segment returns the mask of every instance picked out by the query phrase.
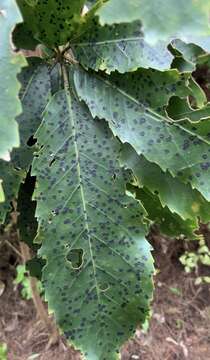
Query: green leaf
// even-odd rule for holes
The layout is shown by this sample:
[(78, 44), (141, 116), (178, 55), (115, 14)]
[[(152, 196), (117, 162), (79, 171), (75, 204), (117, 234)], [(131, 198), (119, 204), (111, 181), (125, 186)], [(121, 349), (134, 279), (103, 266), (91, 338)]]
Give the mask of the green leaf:
[(92, 19), (92, 26), (90, 26), (90, 31), (88, 31), (78, 39), (72, 42), (72, 48), (77, 59), (81, 64), (97, 71), (100, 70), (105, 70), (108, 74), (112, 71), (116, 70), (122, 73), (129, 71), (132, 71), (140, 67), (148, 68), (149, 67), (156, 68), (162, 70), (169, 69), (172, 61), (172, 56), (165, 46), (165, 43), (158, 43), (157, 45), (153, 46), (145, 42), (143, 33), (141, 29), (141, 23), (138, 21), (132, 23), (101, 27), (96, 19)]
[(12, 39), (14, 44), (16, 48), (21, 49), (31, 50), (35, 50), (36, 46), (40, 43), (34, 38), (34, 35), (32, 31), (29, 26), (25, 23), (19, 23), (21, 24), (17, 24), (12, 34)]
[(2, 180), (0, 180), (0, 203), (5, 201), (5, 198), (2, 186)]
[(200, 109), (193, 109), (190, 104), (186, 99), (182, 99), (178, 97), (175, 96), (170, 99), (169, 104), (167, 108), (167, 112), (172, 119), (177, 120), (187, 119), (193, 122), (197, 123), (202, 120), (209, 120), (210, 118), (210, 103), (208, 103), (203, 107)]
[(207, 103), (207, 99), (204, 91), (200, 86), (195, 80), (192, 76), (189, 81), (189, 88), (191, 89), (193, 96), (195, 100), (195, 104), (198, 108), (202, 108)]
[(0, 203), (0, 224), (4, 223), (7, 214), (11, 209), (11, 203), (17, 196), (20, 184), (24, 177), (24, 172), (22, 171), (18, 171), (14, 169), (10, 162), (7, 162), (3, 160), (0, 160), (0, 176), (3, 181), (3, 188), (4, 192), (5, 200), (4, 202)]
[(135, 20), (141, 20), (146, 41), (153, 44), (161, 40), (168, 42), (171, 39), (178, 38), (186, 42), (197, 42), (192, 39), (196, 39), (199, 46), (200, 39), (204, 36), (208, 37), (210, 34), (209, 18), (210, 4), (208, 0), (187, 0), (189, 1), (181, 0), (168, 0), (167, 2), (163, 0), (153, 0), (149, 2), (146, 0), (134, 0), (130, 1), (124, 0), (109, 0), (96, 12), (102, 25), (109, 24), (127, 22), (131, 22)]
[(180, 40), (177, 39), (172, 41), (172, 49), (173, 47), (172, 53), (178, 52), (178, 53), (184, 57), (184, 59), (191, 63), (195, 65), (197, 62), (199, 57), (204, 55), (205, 53), (200, 47), (192, 43), (188, 44)]
[(25, 65), (25, 61), (23, 56), (14, 54), (11, 45), (10, 38), (11, 32), (17, 22), (22, 20), (14, 0), (0, 0), (0, 21), (1, 33), (0, 56), (0, 95), (1, 93), (0, 102), (0, 121), (1, 125), (0, 130), (0, 158), (6, 160), (10, 160), (10, 152), (13, 147), (19, 147), (19, 140), (18, 127), (14, 117), (21, 113), (21, 106), (18, 98), (18, 94), (20, 86), (16, 76), (20, 71), (21, 67)]
[(39, 58), (28, 58), (28, 66), (23, 69), (19, 76), (19, 80), (21, 84), (21, 87), (19, 95), (23, 110), (22, 114), (17, 117), (17, 121), (19, 126), (20, 138), (20, 147), (12, 152), (12, 162), (15, 167), (27, 170), (30, 165), (31, 164), (34, 150), (34, 142), (32, 138), (41, 122), (41, 116), (51, 96), (51, 83), (50, 72), (47, 66)]
[(145, 226), (142, 219), (145, 211), (140, 204), (131, 197), (125, 195), (125, 184), (118, 161), (120, 144), (111, 134), (105, 123), (99, 120), (93, 120), (86, 106), (78, 101), (66, 90), (56, 93), (45, 112), (43, 121), (36, 135), (40, 148), (33, 164), (33, 173), (37, 178), (37, 185), (35, 196), (37, 203), (36, 215), (39, 221), (39, 237), (43, 243), (40, 253), (47, 263), (43, 271), (46, 295), (50, 308), (54, 310), (57, 321), (70, 341), (85, 354), (88, 360), (116, 359), (116, 352), (125, 340), (133, 334), (138, 323), (143, 323), (148, 314), (152, 288), (151, 276), (153, 268), (150, 246), (145, 239)]
[(65, 45), (75, 34), (81, 24), (81, 23), (85, 21), (81, 15), (82, 9), (85, 3), (85, 0), (71, 0), (71, 4), (68, 0), (63, 0), (62, 2), (55, 0), (38, 0), (37, 5), (31, 6), (24, 0), (16, 0), (19, 6), (23, 16), (27, 29), (33, 33), (35, 39), (44, 44), (50, 47), (53, 47), (61, 45)]
[(180, 216), (175, 213), (172, 213), (168, 207), (166, 206), (163, 207), (158, 196), (149, 191), (147, 188), (135, 189), (136, 194), (136, 198), (141, 200), (142, 203), (147, 212), (149, 220), (158, 225), (160, 232), (168, 236), (173, 237), (185, 236), (189, 239), (194, 240), (192, 239), (197, 239), (200, 237), (195, 235), (194, 230), (195, 232), (195, 224), (193, 220), (189, 219), (183, 220)]
[[(210, 219), (210, 203), (206, 201), (198, 191), (192, 189), (190, 185), (182, 183), (179, 179), (172, 177), (168, 172), (164, 173), (156, 164), (148, 162), (142, 155), (138, 156), (130, 146), (125, 146), (123, 149), (121, 161), (123, 166), (132, 170), (136, 179), (138, 186), (146, 188), (153, 194), (154, 194), (159, 198), (161, 206), (163, 207), (167, 206), (170, 211), (179, 215), (184, 220), (191, 219), (191, 228), (198, 229), (199, 226), (198, 221), (198, 217), (204, 223), (208, 223)], [(145, 203), (143, 202), (146, 209)], [(156, 208), (156, 213), (158, 212)]]
[(107, 78), (91, 75), (84, 71), (80, 70), (75, 73), (75, 84), (79, 97), (83, 99), (88, 105), (93, 116), (97, 116), (106, 119), (114, 134), (119, 137), (121, 141), (131, 144), (138, 154), (143, 154), (146, 159), (159, 165), (164, 171), (169, 170), (172, 175), (178, 177), (186, 183), (190, 182), (193, 188), (199, 190), (206, 199), (210, 201), (210, 185), (209, 181), (210, 171), (210, 142), (209, 138), (210, 128), (210, 122), (206, 122), (204, 127), (196, 126), (187, 120), (176, 122), (172, 121), (164, 112), (164, 103), (167, 104), (168, 100), (172, 94), (178, 91), (184, 93), (184, 87), (178, 82), (169, 86), (170, 90), (167, 92), (167, 82), (166, 75), (170, 76), (175, 75), (174, 70), (162, 74), (165, 80), (163, 87), (157, 80), (161, 78), (161, 74), (152, 70), (123, 75), (115, 74)]

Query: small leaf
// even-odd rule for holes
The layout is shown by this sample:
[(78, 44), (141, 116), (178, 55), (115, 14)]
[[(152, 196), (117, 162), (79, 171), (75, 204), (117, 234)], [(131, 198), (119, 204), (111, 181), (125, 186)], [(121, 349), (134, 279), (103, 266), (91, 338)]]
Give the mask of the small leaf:
[(0, 224), (4, 223), (7, 214), (11, 209), (11, 203), (17, 196), (20, 184), (24, 177), (24, 172), (22, 171), (15, 170), (10, 162), (5, 162), (7, 161), (0, 160), (0, 176), (3, 181), (3, 186), (5, 201), (1, 203), (0, 204)]
[(5, 198), (2, 186), (2, 180), (0, 180), (0, 203), (5, 201)]

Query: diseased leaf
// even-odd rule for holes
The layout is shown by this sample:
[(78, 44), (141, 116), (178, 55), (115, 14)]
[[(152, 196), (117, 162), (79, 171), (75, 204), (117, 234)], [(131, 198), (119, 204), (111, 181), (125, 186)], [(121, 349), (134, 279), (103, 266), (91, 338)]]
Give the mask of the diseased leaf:
[[(93, 116), (97, 116), (106, 119), (114, 134), (119, 137), (122, 142), (126, 142), (131, 144), (138, 154), (143, 154), (146, 159), (159, 165), (164, 171), (169, 170), (172, 175), (176, 176), (186, 183), (190, 182), (193, 188), (198, 189), (209, 202), (210, 198), (210, 184), (208, 180), (210, 175), (210, 142), (209, 138), (210, 128), (210, 122), (206, 122), (204, 127), (195, 126), (188, 121), (180, 122), (173, 122), (164, 112), (164, 103), (166, 104), (172, 93), (177, 91), (177, 85), (171, 86), (172, 91), (167, 92), (166, 87), (167, 81), (165, 78), (165, 84), (163, 88), (159, 84), (155, 84), (155, 71), (151, 72), (151, 76), (146, 77), (145, 69), (141, 77), (138, 74), (114, 75), (107, 78), (91, 75), (84, 71), (80, 70), (75, 73), (75, 84), (79, 97), (85, 100), (90, 109)], [(150, 85), (150, 89), (146, 92), (148, 85)], [(157, 72), (157, 79), (160, 75)], [(184, 88), (181, 85), (179, 90)]]
[(46, 295), (50, 308), (54, 310), (57, 321), (70, 341), (83, 352), (87, 359), (107, 359), (112, 360), (116, 359), (116, 352), (122, 344), (135, 331), (136, 325), (143, 322), (148, 314), (148, 307), (152, 291), (151, 275), (153, 271), (152, 258), (150, 254), (150, 247), (144, 237), (146, 229), (143, 220), (144, 210), (140, 203), (125, 194), (125, 182), (118, 161), (120, 144), (111, 134), (105, 123), (99, 120), (93, 120), (86, 106), (77, 100), (67, 91), (63, 90), (54, 95), (45, 112), (43, 121), (36, 134), (40, 150), (33, 162), (33, 173), (37, 178), (37, 185), (35, 196), (37, 203), (36, 215), (39, 221), (39, 234), (42, 244), (40, 253), (47, 263), (43, 271)]
[(41, 122), (42, 111), (43, 112), (51, 96), (51, 83), (50, 72), (47, 66), (39, 58), (28, 58), (28, 66), (23, 69), (18, 78), (21, 84), (21, 87), (19, 95), (23, 110), (22, 114), (17, 117), (17, 121), (19, 126), (20, 136), (20, 147), (12, 152), (12, 162), (15, 167), (27, 170), (30, 165), (31, 164), (34, 150), (34, 146), (35, 140), (32, 138)]
[(167, 42), (174, 38), (178, 38), (186, 42), (192, 42), (196, 43), (195, 38), (199, 46), (199, 39), (205, 36), (207, 38), (210, 34), (209, 18), (210, 4), (208, 0), (187, 0), (177, 0), (176, 2), (173, 0), (153, 0), (149, 2), (146, 0), (134, 0), (130, 1), (124, 0), (109, 0), (96, 12), (102, 25), (115, 23), (130, 22), (137, 20), (141, 20), (145, 36), (145, 40), (152, 44), (156, 43), (158, 41), (163, 40)]
[(21, 106), (18, 98), (18, 94), (20, 86), (15, 76), (21, 71), (21, 67), (25, 65), (24, 57), (13, 53), (10, 41), (11, 33), (16, 23), (22, 21), (16, 4), (14, 0), (0, 0), (0, 22), (1, 32), (0, 55), (0, 125), (0, 158), (6, 160), (10, 160), (10, 153), (13, 147), (19, 147), (19, 140), (18, 127), (15, 118), (21, 111)]
[(30, 6), (25, 0), (16, 0), (19, 6), (23, 16), (28, 31), (33, 33), (35, 39), (44, 44), (52, 48), (61, 45), (65, 45), (73, 36), (82, 22), (84, 21), (81, 15), (82, 9), (85, 3), (85, 0), (71, 0), (71, 2), (68, 0), (63, 0), (62, 2), (54, 0), (38, 0), (34, 6)]
[(150, 67), (162, 70), (169, 69), (173, 58), (163, 42), (159, 42), (157, 45), (153, 46), (145, 42), (143, 33), (141, 29), (141, 23), (138, 21), (131, 23), (108, 26), (101, 27), (96, 19), (91, 19), (92, 23), (91, 30), (87, 32), (71, 43), (76, 57), (79, 62), (86, 67), (96, 70), (105, 70), (108, 74), (112, 71), (116, 70), (122, 73), (129, 71), (132, 71), (140, 67), (148, 68)]
[(18, 171), (14, 169), (10, 162), (7, 162), (3, 160), (0, 160), (0, 177), (3, 181), (4, 198), (4, 202), (0, 203), (0, 224), (3, 224), (5, 220), (7, 214), (12, 208), (11, 204), (12, 202), (17, 196), (20, 184), (24, 177), (24, 172), (22, 171)]
[(32, 31), (29, 26), (25, 23), (19, 23), (21, 24), (17, 24), (12, 34), (12, 39), (14, 44), (16, 48), (21, 49), (31, 50), (35, 50), (36, 46), (40, 43), (34, 37), (34, 35)]
[[(180, 44), (179, 41), (186, 43), (186, 50), (181, 44), (180, 49), (186, 57), (186, 60), (189, 61), (189, 57), (196, 55), (194, 44), (199, 46), (209, 53), (210, 49), (210, 25), (209, 20), (210, 4), (208, 0), (191, 0), (187, 1), (183, 0), (178, 0), (178, 2), (171, 0), (166, 1), (162, 0), (154, 0), (149, 2), (146, 0), (135, 0), (131, 1), (123, 0), (110, 0), (98, 9), (96, 13), (99, 17), (99, 22), (103, 25), (109, 25), (125, 23), (131, 23), (138, 20), (142, 25), (142, 31), (144, 38), (145, 48), (150, 50), (151, 55), (153, 47), (154, 55), (158, 52), (160, 61), (164, 59), (162, 64), (156, 60), (155, 68), (161, 70), (166, 70), (170, 68), (171, 56), (168, 51), (168, 44), (172, 41), (174, 47), (178, 38), (178, 49)], [(143, 58), (141, 66), (147, 68), (148, 64), (147, 58)]]
[[(137, 185), (142, 188), (147, 188), (151, 193), (156, 195), (160, 201), (160, 206), (164, 207), (167, 206), (170, 211), (179, 215), (184, 220), (191, 219), (191, 229), (198, 229), (198, 217), (202, 223), (208, 223), (210, 220), (210, 213), (209, 211), (210, 205), (197, 190), (193, 190), (189, 184), (184, 184), (178, 179), (173, 177), (167, 172), (164, 173), (156, 164), (148, 162), (142, 155), (138, 156), (130, 146), (124, 146), (121, 159), (122, 164), (125, 168), (132, 169), (137, 182)], [(147, 206), (145, 206), (146, 210)]]

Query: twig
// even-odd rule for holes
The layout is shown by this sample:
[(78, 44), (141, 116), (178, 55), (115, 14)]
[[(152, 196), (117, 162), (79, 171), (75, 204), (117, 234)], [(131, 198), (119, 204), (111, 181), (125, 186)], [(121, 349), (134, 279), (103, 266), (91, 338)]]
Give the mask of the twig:
[(15, 247), (6, 239), (4, 239), (4, 243), (8, 245), (6, 246), (9, 246), (18, 256), (24, 260), (23, 257), (23, 255), (15, 248), (17, 247)]

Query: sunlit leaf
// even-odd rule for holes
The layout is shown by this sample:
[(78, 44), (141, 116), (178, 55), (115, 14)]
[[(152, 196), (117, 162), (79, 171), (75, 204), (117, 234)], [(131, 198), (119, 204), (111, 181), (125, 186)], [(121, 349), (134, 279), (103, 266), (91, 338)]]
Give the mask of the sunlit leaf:
[(0, 55), (0, 125), (0, 158), (6, 160), (10, 160), (10, 153), (13, 147), (19, 147), (19, 141), (18, 126), (14, 118), (21, 113), (21, 105), (18, 99), (18, 94), (20, 86), (19, 82), (17, 80), (16, 75), (21, 71), (21, 67), (25, 65), (25, 61), (23, 56), (15, 54), (13, 51), (11, 41), (11, 33), (16, 23), (17, 22), (21, 22), (21, 17), (16, 4), (14, 0), (0, 0), (0, 22), (1, 32)]

